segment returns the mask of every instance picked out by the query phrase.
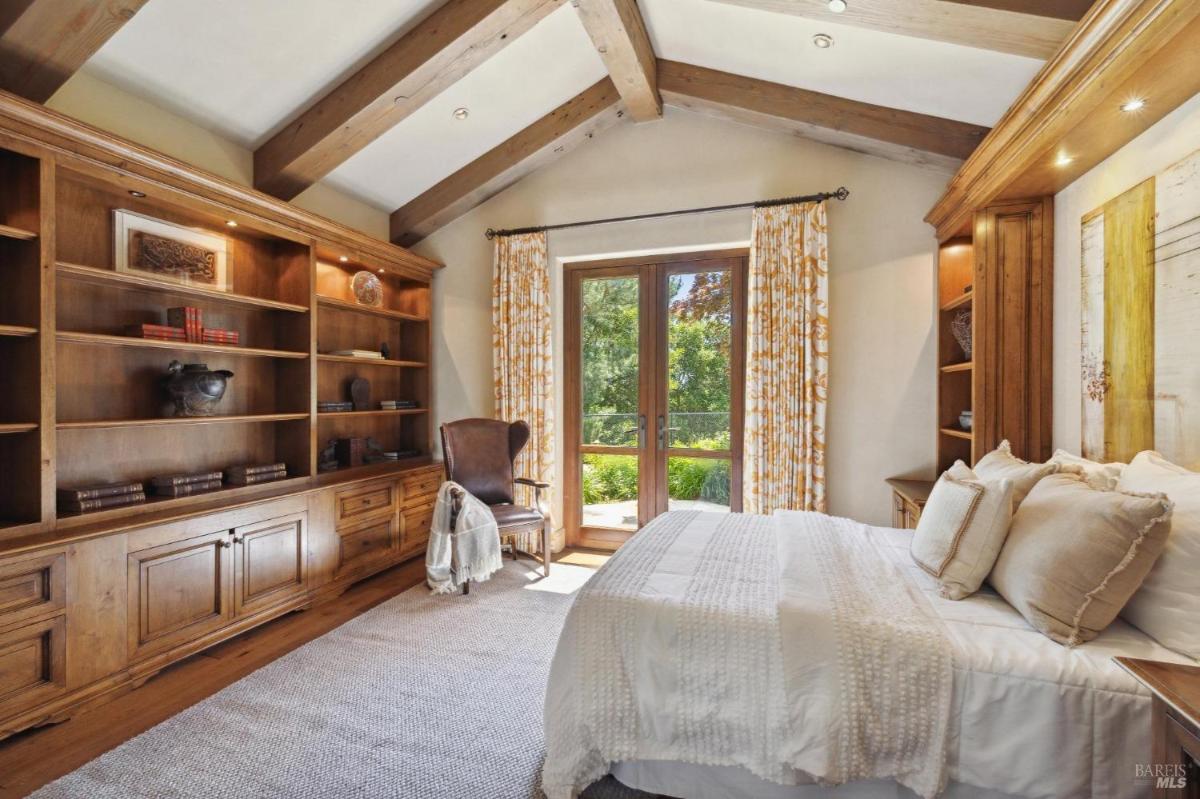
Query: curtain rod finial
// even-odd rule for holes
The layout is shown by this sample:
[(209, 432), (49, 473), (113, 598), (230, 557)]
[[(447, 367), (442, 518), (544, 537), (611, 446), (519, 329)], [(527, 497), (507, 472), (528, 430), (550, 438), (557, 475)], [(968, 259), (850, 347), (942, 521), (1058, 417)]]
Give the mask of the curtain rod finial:
[(496, 237), (497, 233), (495, 230), (489, 227), (485, 232), (485, 235), (488, 240), (492, 240)]
[(844, 186), (840, 186), (834, 193), (834, 196), (839, 200), (843, 200), (847, 199), (850, 193), (848, 189)]

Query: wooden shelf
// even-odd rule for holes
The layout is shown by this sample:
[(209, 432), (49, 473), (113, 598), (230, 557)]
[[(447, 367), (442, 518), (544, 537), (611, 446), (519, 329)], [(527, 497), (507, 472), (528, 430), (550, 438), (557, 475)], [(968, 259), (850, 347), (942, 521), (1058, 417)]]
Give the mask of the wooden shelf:
[(0, 425), (0, 435), (5, 434), (16, 434), (30, 432), (38, 429), (39, 425), (35, 423), (5, 423)]
[(388, 474), (405, 469), (431, 464), (432, 460), (428, 454), (418, 454), (393, 461), (389, 461), (355, 467), (342, 467), (329, 471), (319, 472), (316, 479), (317, 484), (323, 486)]
[(944, 312), (953, 310), (971, 303), (973, 298), (973, 292), (967, 292), (962, 295), (948, 302), (942, 306), (940, 310)]
[(37, 238), (38, 234), (34, 232), (12, 226), (4, 225), (0, 225), (0, 237), (4, 237), (21, 240), (32, 240)]
[(32, 327), (9, 325), (0, 325), (0, 336), (17, 337), (31, 337), (37, 335), (38, 330)]
[(399, 415), (410, 415), (427, 413), (428, 409), (422, 408), (410, 408), (410, 409), (356, 411), (318, 412), (318, 418), (332, 418), (386, 416)]
[(148, 496), (145, 502), (82, 513), (70, 513), (58, 512), (57, 519), (75, 522), (100, 522), (122, 518), (132, 515), (139, 516), (139, 522), (144, 521), (143, 514), (167, 510), (173, 507), (193, 505), (203, 506), (222, 507), (231, 499), (249, 494), (257, 494), (267, 490), (278, 490), (286, 488), (293, 490), (308, 486), (310, 478), (306, 476), (289, 477), (283, 479), (246, 486), (237, 486), (227, 485), (221, 488), (181, 497)]
[(309, 418), (309, 413), (280, 413), (276, 414), (257, 414), (199, 417), (177, 417), (146, 419), (91, 420), (59, 422), (56, 427), (61, 430), (84, 429), (103, 429), (141, 427), (199, 425), (296, 421)]
[(306, 352), (251, 348), (235, 346), (170, 341), (78, 332), (59, 332), (57, 337), (60, 342), (94, 345), (110, 346), (142, 347), (182, 351), (220, 353), (245, 357), (264, 357), (288, 359), (307, 359), (310, 355)]
[(940, 371), (943, 373), (950, 373), (965, 372), (973, 370), (973, 362), (965, 362), (963, 363), (952, 364), (940, 367)]
[(116, 271), (63, 262), (57, 262), (57, 272), (60, 277), (98, 285), (201, 298), (212, 302), (300, 313), (305, 313), (310, 309), (306, 306), (203, 288), (176, 284)]
[(428, 321), (427, 317), (395, 310), (366, 306), (346, 301), (318, 295), (317, 300), (319, 305), (329, 308), (378, 316), (405, 321)]
[(408, 361), (385, 359), (377, 359), (361, 358), (350, 356), (343, 356), (319, 354), (316, 359), (321, 362), (340, 363), (351, 363), (359, 365), (368, 365), (401, 368), (426, 368), (428, 363), (420, 361)]
[(944, 427), (940, 429), (940, 433), (943, 435), (955, 438), (971, 441), (973, 440), (973, 434), (971, 431), (967, 431), (955, 428), (948, 428)]

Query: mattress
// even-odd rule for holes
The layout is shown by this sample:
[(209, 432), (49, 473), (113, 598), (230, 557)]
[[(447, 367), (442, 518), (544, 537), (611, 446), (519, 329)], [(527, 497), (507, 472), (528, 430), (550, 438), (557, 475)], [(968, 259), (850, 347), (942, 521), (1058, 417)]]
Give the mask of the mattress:
[[(1150, 700), (1149, 693), (1112, 661), (1119, 655), (1187, 663), (1194, 662), (1166, 649), (1120, 619), (1095, 640), (1069, 650), (1033, 630), (1011, 606), (988, 588), (965, 600), (952, 601), (939, 597), (935, 580), (913, 564), (908, 553), (909, 531), (876, 528), (885, 555), (924, 596), (941, 620), (952, 648), (954, 667), (952, 705), (946, 762), (950, 781), (944, 796), (1043, 799), (1062, 797), (1145, 797), (1151, 786), (1135, 779), (1135, 764), (1150, 760)], [(787, 786), (770, 783), (737, 766), (697, 764), (647, 758), (610, 763), (610, 772), (630, 787), (691, 799), (750, 797), (769, 799), (815, 799), (819, 797), (907, 797), (913, 794), (891, 782), (860, 782), (837, 787), (817, 786), (805, 774), (796, 773)], [(644, 587), (650, 613), (660, 616), (703, 566), (702, 549), (686, 531), (677, 537)], [(635, 670), (648, 676), (660, 672), (671, 656), (674, 632), (668, 623), (643, 624)], [(660, 712), (653, 697), (669, 689), (643, 680), (639, 689), (641, 710), (650, 719)], [(561, 684), (566, 670), (554, 669), (547, 697), (547, 714), (571, 687)], [(712, 526), (702, 513), (688, 524)]]

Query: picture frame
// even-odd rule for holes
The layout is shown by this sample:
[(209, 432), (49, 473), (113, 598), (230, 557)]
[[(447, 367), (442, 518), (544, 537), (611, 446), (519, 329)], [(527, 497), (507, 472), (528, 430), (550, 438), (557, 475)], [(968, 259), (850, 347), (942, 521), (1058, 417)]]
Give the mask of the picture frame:
[(227, 238), (210, 231), (169, 222), (124, 209), (114, 209), (114, 262), (116, 271), (187, 286), (229, 292), (232, 288), (228, 251), (229, 247)]

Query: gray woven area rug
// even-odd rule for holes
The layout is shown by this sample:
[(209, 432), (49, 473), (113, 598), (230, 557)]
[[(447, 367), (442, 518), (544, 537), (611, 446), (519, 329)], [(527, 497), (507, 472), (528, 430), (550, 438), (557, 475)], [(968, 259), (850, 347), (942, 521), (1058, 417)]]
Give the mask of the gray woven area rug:
[[(235, 799), (289, 797), (329, 799), (387, 797), (433, 799), (529, 799), (543, 796), (538, 783), (543, 756), (542, 705), (550, 661), (573, 593), (593, 572), (580, 566), (556, 564), (549, 579), (540, 581), (531, 561), (507, 562), (503, 572), (468, 595), (433, 597), (422, 585), (407, 591), (283, 657), (40, 790), (36, 798), (105, 799)], [(586, 791), (585, 799), (632, 799), (644, 797), (609, 778)]]

